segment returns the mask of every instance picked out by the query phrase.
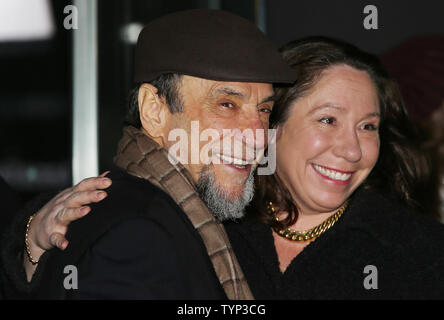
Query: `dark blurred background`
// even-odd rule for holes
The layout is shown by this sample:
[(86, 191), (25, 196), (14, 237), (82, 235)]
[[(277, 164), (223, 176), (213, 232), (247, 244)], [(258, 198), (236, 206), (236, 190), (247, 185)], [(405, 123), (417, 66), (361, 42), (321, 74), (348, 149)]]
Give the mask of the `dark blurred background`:
[[(157, 17), (175, 11), (196, 8), (211, 8), (228, 10), (254, 22), (278, 45), (304, 36), (319, 35), (334, 37), (354, 43), (363, 49), (382, 56), (406, 40), (416, 36), (444, 35), (444, 1), (420, 0), (409, 1), (399, 0), (382, 1), (342, 0), (323, 1), (318, 0), (97, 0), (98, 78), (98, 165), (101, 172), (110, 167), (121, 133), (127, 95), (132, 86), (133, 62), (135, 41), (140, 27)], [(64, 7), (77, 4), (73, 1), (57, 0), (0, 0), (0, 32), (0, 175), (22, 195), (25, 200), (40, 192), (58, 190), (71, 185), (73, 180), (72, 171), (73, 69), (73, 35), (78, 30), (66, 30), (63, 23), (66, 16)], [(10, 17), (7, 23), (45, 25), (48, 34), (25, 38), (16, 35), (9, 36), (4, 17)], [(376, 6), (378, 13), (378, 30), (366, 30), (362, 24), (366, 16), (362, 11), (369, 4)], [(20, 3), (24, 4), (20, 10), (11, 10)], [(437, 92), (443, 102), (444, 92)], [(444, 67), (444, 62), (436, 68)], [(84, 154), (86, 161), (89, 155)]]

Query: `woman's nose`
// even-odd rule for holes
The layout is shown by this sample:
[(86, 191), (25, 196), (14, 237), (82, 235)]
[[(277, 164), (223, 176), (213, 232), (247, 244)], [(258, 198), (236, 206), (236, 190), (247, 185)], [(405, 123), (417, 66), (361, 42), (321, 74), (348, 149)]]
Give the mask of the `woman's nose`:
[(361, 160), (362, 156), (362, 152), (360, 143), (359, 138), (355, 130), (344, 130), (339, 135), (335, 137), (335, 146), (332, 152), (337, 156), (343, 158), (350, 162), (357, 162)]

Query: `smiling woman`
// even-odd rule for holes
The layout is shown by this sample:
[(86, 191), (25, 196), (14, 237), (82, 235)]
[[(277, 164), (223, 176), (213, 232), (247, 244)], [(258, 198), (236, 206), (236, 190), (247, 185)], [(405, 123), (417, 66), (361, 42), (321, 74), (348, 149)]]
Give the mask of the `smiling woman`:
[[(426, 161), (415, 145), (418, 140), (417, 132), (410, 121), (397, 86), (389, 77), (376, 58), (348, 44), (324, 38), (310, 38), (287, 44), (281, 51), (289, 64), (299, 71), (299, 78), (292, 87), (282, 87), (278, 89), (278, 101), (270, 118), (270, 126), (278, 130), (278, 173), (269, 177), (259, 177), (258, 182), (263, 185), (264, 197), (272, 201), (282, 210), (291, 213), (280, 222), (282, 228), (296, 223), (297, 214), (301, 207), (312, 206), (313, 212), (324, 211), (337, 208), (360, 186), (377, 190), (388, 197), (405, 202), (415, 209), (421, 205), (415, 200), (415, 191), (428, 181), (428, 169)], [(295, 187), (295, 181), (286, 181), (297, 177), (299, 188), (305, 192), (313, 186), (312, 200), (294, 201), (294, 197), (301, 197), (301, 192), (292, 191)], [(268, 190), (267, 185), (277, 185), (281, 187), (279, 192)], [(335, 188), (326, 193), (321, 191), (325, 188)], [(320, 203), (330, 200), (332, 204)], [(316, 179), (308, 184), (309, 178)], [(323, 196), (323, 200), (313, 201)], [(338, 184), (343, 188), (337, 191)], [(273, 222), (274, 216), (268, 221)], [(302, 161), (300, 166), (295, 164)]]
[[(379, 124), (379, 104), (376, 89), (367, 73), (345, 65), (331, 66), (324, 71), (317, 82), (307, 94), (295, 101), (289, 106), (292, 110), (288, 120), (278, 128), (277, 153), (277, 174), (295, 202), (301, 214), (307, 215), (316, 213), (320, 223), (345, 202), (353, 192), (367, 177), (375, 165), (379, 154), (379, 136), (377, 128)], [(301, 229), (307, 229), (305, 225), (300, 225)], [(298, 219), (301, 224), (304, 219)]]
[[(284, 59), (300, 74), (294, 85), (277, 88), (277, 99), (270, 118), (270, 127), (277, 130), (276, 151), (277, 172), (270, 176), (257, 176), (257, 190), (249, 218), (240, 223), (225, 223), (231, 242), (256, 298), (269, 299), (353, 299), (379, 298), (443, 298), (444, 254), (441, 245), (444, 241), (444, 227), (437, 222), (429, 220), (411, 210), (421, 208), (415, 200), (416, 190), (422, 187), (429, 177), (426, 162), (415, 145), (416, 133), (409, 120), (396, 85), (385, 72), (376, 58), (348, 44), (325, 38), (308, 38), (290, 43), (282, 49)], [(366, 275), (370, 265), (375, 271), (373, 285), (368, 287)]]

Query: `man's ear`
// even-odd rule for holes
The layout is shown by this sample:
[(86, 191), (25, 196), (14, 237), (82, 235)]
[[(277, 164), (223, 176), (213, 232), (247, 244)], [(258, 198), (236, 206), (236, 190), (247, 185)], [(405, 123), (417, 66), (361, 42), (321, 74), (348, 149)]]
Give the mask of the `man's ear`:
[(146, 133), (153, 138), (158, 138), (162, 139), (165, 127), (170, 116), (170, 112), (167, 105), (164, 100), (159, 97), (157, 93), (158, 92), (157, 88), (150, 84), (142, 84), (139, 89), (138, 98), (139, 111), (142, 127)]

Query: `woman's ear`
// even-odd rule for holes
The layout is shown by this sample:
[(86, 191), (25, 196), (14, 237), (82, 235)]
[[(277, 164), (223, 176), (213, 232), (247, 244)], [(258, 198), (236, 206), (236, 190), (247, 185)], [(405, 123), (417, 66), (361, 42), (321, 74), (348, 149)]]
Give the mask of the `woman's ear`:
[(143, 128), (146, 133), (153, 138), (161, 138), (163, 135), (165, 127), (167, 123), (167, 119), (170, 114), (168, 107), (164, 101), (164, 100), (159, 97), (157, 93), (158, 92), (157, 88), (150, 84), (142, 84), (139, 89), (138, 100), (140, 119)]

